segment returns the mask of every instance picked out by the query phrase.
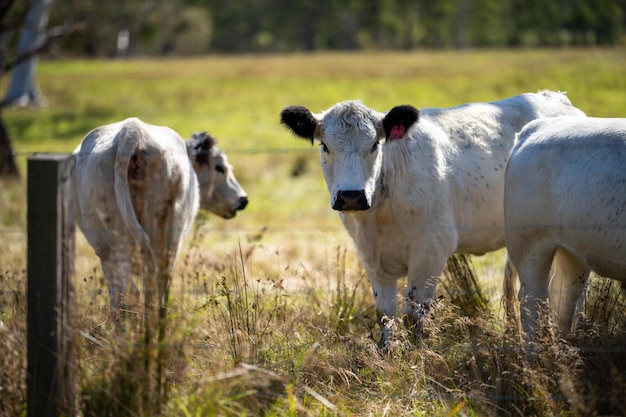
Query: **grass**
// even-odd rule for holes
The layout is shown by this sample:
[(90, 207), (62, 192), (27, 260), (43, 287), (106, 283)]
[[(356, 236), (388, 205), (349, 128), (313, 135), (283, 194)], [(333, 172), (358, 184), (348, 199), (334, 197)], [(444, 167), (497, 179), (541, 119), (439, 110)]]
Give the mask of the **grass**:
[[(567, 91), (572, 102), (590, 115), (612, 117), (626, 114), (623, 50), (565, 50), (484, 51), (212, 57), (185, 60), (85, 61), (44, 61), (39, 64), (38, 79), (49, 105), (40, 109), (2, 111), (25, 173), (26, 157), (33, 152), (70, 152), (90, 128), (131, 116), (172, 127), (185, 136), (208, 129), (227, 152), (239, 179), (250, 195), (250, 205), (233, 220), (225, 221), (206, 214), (199, 216), (178, 262), (171, 295), (167, 341), (164, 348), (165, 387), (161, 416), (256, 415), (481, 416), (619, 414), (624, 407), (624, 353), (614, 347), (624, 346), (624, 298), (610, 281), (597, 279), (586, 310), (590, 317), (571, 337), (556, 339), (548, 322), (538, 361), (529, 365), (514, 334), (507, 334), (501, 298), (503, 251), (472, 259), (472, 266), (460, 263), (448, 274), (426, 339), (415, 346), (399, 320), (394, 345), (385, 356), (375, 348), (378, 330), (369, 283), (337, 215), (330, 209), (316, 148), (292, 138), (278, 123), (278, 113), (285, 105), (300, 104), (319, 111), (341, 100), (359, 98), (380, 111), (405, 102), (421, 107), (446, 107), (470, 101), (492, 100), (545, 88)], [(76, 266), (78, 313), (78, 406), (84, 416), (150, 415), (138, 388), (142, 353), (133, 334), (121, 339), (108, 322), (108, 297), (97, 258), (78, 232)], [(0, 182), (0, 416), (19, 416), (25, 408), (25, 182)]]

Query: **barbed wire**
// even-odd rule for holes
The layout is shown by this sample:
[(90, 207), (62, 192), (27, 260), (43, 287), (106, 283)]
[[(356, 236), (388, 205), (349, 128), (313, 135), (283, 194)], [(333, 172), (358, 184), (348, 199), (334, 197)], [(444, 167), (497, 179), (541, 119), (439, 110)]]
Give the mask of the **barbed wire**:
[[(316, 146), (311, 148), (305, 148), (301, 149), (295, 148), (219, 148), (228, 155), (235, 154), (257, 155), (272, 154), (316, 154), (320, 152)], [(72, 152), (46, 151), (31, 151), (27, 152), (17, 151), (9, 152), (0, 153), (1, 156), (26, 157), (30, 157), (38, 155), (59, 154), (72, 154)], [(197, 154), (201, 154), (200, 152), (196, 152)]]
[[(272, 234), (284, 234), (288, 235), (303, 234), (332, 233), (347, 233), (338, 218), (336, 227), (330, 226), (302, 226), (299, 222), (297, 231), (293, 226), (296, 221), (280, 226), (258, 226), (260, 227), (246, 226), (242, 227), (238, 226), (231, 228), (216, 228), (201, 226), (200, 233), (224, 235), (240, 234), (246, 236)], [(26, 229), (0, 229), (0, 235), (26, 235)]]
[[(216, 227), (205, 224), (196, 225), (194, 229), (190, 230), (190, 235), (194, 233), (198, 233), (210, 235), (229, 236), (233, 235), (250, 236), (259, 236), (276, 234), (289, 235), (314, 234), (340, 234), (347, 233), (339, 218), (337, 217), (335, 226), (329, 224), (319, 225), (312, 224), (306, 225), (296, 220), (288, 221), (279, 225), (269, 225), (260, 223), (253, 225), (243, 225), (239, 224), (231, 226), (227, 225), (226, 226)], [(19, 228), (0, 228), (0, 236), (21, 235), (26, 235), (27, 231), (25, 227), (23, 229)], [(293, 227), (297, 222), (297, 228)]]

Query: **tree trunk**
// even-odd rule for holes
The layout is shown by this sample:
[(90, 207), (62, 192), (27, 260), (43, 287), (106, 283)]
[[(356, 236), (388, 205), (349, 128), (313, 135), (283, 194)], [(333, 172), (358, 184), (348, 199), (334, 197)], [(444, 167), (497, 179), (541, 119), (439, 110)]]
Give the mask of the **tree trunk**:
[[(17, 65), (13, 71), (10, 84), (7, 92), (2, 104), (22, 107), (31, 106), (37, 106), (41, 104), (43, 99), (38, 88), (36, 81), (35, 72), (37, 62), (37, 58), (35, 55)], [(16, 56), (27, 54), (31, 51), (35, 50), (42, 45), (46, 38), (45, 31), (48, 23), (49, 13), (55, 0), (30, 0), (30, 4), (20, 36), (20, 39), (17, 47)]]
[(5, 126), (4, 121), (0, 114), (0, 177), (9, 178), (20, 178), (19, 170), (14, 158), (11, 141)]

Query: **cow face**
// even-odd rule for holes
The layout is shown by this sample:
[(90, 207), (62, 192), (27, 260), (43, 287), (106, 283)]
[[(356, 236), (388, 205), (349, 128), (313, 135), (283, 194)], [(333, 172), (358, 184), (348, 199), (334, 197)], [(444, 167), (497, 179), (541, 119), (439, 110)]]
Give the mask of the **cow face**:
[(366, 210), (371, 207), (374, 194), (381, 175), (382, 163), (382, 145), (385, 139), (401, 139), (410, 126), (417, 120), (417, 110), (410, 106), (398, 106), (385, 115), (368, 108), (359, 101), (346, 101), (337, 104), (328, 110), (318, 115), (313, 115), (308, 109), (298, 106), (287, 107), (281, 113), (281, 122), (297, 136), (312, 141), (316, 140), (320, 142), (321, 165), (330, 195), (332, 208), (339, 211), (351, 211)]
[(247, 206), (248, 202), (247, 194), (240, 185), (234, 175), (232, 167), (228, 162), (226, 154), (217, 147), (215, 139), (205, 132), (200, 133), (194, 133), (192, 138), (187, 141), (187, 148), (199, 183), (200, 193), (200, 207), (226, 219), (235, 217), (237, 211), (242, 210)]

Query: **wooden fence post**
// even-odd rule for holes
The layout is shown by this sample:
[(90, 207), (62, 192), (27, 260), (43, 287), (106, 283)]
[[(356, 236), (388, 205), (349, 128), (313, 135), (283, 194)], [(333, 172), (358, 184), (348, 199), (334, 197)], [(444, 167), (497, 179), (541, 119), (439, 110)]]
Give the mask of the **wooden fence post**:
[(28, 159), (28, 194), (27, 305), (27, 402), (27, 417), (70, 416), (75, 414), (74, 381), (74, 364), (75, 360), (74, 337), (75, 332), (74, 269), (75, 239), (75, 214), (73, 182), (74, 158), (70, 155), (38, 155)]

